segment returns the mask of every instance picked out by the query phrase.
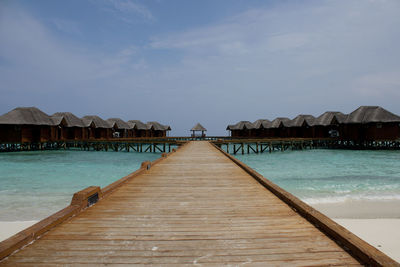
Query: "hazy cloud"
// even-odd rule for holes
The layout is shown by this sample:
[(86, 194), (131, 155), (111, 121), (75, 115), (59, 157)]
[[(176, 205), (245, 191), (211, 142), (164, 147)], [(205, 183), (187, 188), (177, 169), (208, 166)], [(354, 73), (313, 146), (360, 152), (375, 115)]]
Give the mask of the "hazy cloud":
[[(396, 113), (400, 113), (398, 104), (400, 88), (400, 52), (398, 48), (400, 41), (400, 1), (349, 1), (309, 1), (302, 4), (283, 4), (273, 8), (251, 9), (231, 17), (222, 19), (217, 23), (180, 32), (166, 32), (160, 35), (153, 35), (150, 42), (143, 46), (133, 43), (127, 47), (106, 51), (75, 42), (69, 43), (54, 36), (47, 26), (27, 13), (9, 9), (0, 16), (0, 94), (8, 96), (0, 98), (0, 105), (5, 112), (17, 105), (36, 105), (48, 112), (71, 111), (80, 115), (91, 113), (102, 115), (106, 118), (116, 116), (126, 119), (157, 120), (173, 126), (173, 134), (185, 134), (198, 120), (209, 129), (209, 134), (224, 134), (226, 125), (241, 120), (272, 119), (277, 116), (293, 117), (300, 113), (320, 114), (327, 110), (351, 111), (361, 105), (370, 104), (383, 106)], [(145, 19), (153, 19), (152, 14), (135, 7), (136, 1), (104, 1), (109, 8), (122, 14), (134, 14)], [(61, 30), (73, 33), (75, 25), (61, 22), (57, 26)]]

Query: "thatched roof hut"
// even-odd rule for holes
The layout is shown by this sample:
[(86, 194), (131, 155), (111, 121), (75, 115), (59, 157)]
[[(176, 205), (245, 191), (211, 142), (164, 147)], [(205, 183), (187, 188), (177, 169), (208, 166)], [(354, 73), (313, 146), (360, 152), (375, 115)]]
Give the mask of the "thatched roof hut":
[(234, 137), (252, 137), (254, 129), (255, 129), (254, 124), (248, 121), (241, 121), (233, 125), (228, 125), (226, 129), (231, 131), (231, 136)]
[(199, 123), (198, 123), (193, 127), (192, 127), (190, 131), (192, 131), (192, 137), (196, 137), (196, 132), (201, 132), (201, 137), (205, 137), (205, 131), (206, 131), (208, 130)]
[(314, 121), (313, 126), (328, 126), (332, 124), (340, 124), (344, 122), (346, 119), (347, 117), (348, 116), (340, 112), (328, 111), (317, 117)]
[(104, 120), (99, 117), (94, 115), (89, 115), (91, 116), (84, 116), (82, 119), (84, 123), (88, 130), (87, 135), (89, 139), (107, 139), (112, 137), (112, 128), (107, 121)]
[(260, 119), (256, 121), (253, 124), (255, 129), (260, 129), (262, 128), (267, 129), (271, 127), (272, 122), (267, 119)]
[(400, 129), (399, 125), (400, 121), (400, 117), (378, 106), (362, 106), (350, 113), (344, 123), (340, 125), (343, 139), (360, 141), (367, 140), (392, 140), (400, 138)]
[(132, 129), (132, 127), (126, 122), (119, 118), (110, 118), (106, 120), (112, 128), (124, 130)]
[(90, 127), (92, 125), (96, 128), (103, 128), (108, 129), (112, 128), (106, 121), (95, 115), (87, 115), (89, 116), (84, 116), (82, 119), (86, 127)]
[(66, 139), (70, 140), (74, 139), (77, 140), (87, 138), (88, 135), (85, 124), (82, 119), (79, 118), (73, 114), (69, 112), (58, 112), (51, 115), (52, 119), (56, 124), (56, 125), (60, 126), (57, 131), (57, 136), (59, 140), (66, 140)]
[(248, 130), (255, 129), (254, 124), (248, 121), (241, 121), (233, 125), (229, 125), (227, 126), (227, 130)]
[(17, 125), (41, 125), (52, 126), (56, 125), (50, 116), (45, 113), (39, 109), (35, 107), (18, 107), (7, 113), (1, 116), (0, 117), (0, 124)]
[(193, 127), (192, 127), (190, 131), (206, 131), (208, 130), (199, 123), (198, 123)]
[(163, 125), (157, 122), (153, 121), (149, 122), (147, 122), (146, 125), (148, 129), (150, 132), (150, 137), (164, 137), (168, 134), (166, 132), (171, 130), (171, 128), (167, 125)]
[(296, 116), (291, 122), (289, 127), (298, 127), (309, 126), (313, 125), (314, 121), (315, 121), (315, 117), (311, 115), (305, 115), (301, 114), (301, 115)]
[(379, 106), (362, 106), (360, 107), (349, 114), (344, 123), (349, 124), (356, 124), (377, 123), (400, 122), (400, 117), (390, 112)]
[(58, 138), (56, 127), (60, 121), (55, 121), (47, 114), (35, 107), (18, 107), (0, 117), (0, 142), (46, 142), (52, 140), (57, 140)]
[(51, 116), (54, 122), (64, 119), (65, 123), (64, 127), (81, 127), (81, 128), (85, 127), (85, 124), (82, 119), (79, 118), (73, 114), (69, 112), (59, 112), (55, 113)]

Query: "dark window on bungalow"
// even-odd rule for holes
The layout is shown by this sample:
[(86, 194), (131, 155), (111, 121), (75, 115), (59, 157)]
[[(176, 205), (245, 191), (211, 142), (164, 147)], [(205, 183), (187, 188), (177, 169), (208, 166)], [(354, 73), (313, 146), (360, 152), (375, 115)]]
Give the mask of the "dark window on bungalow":
[(382, 123), (377, 123), (376, 127), (378, 128), (382, 128)]

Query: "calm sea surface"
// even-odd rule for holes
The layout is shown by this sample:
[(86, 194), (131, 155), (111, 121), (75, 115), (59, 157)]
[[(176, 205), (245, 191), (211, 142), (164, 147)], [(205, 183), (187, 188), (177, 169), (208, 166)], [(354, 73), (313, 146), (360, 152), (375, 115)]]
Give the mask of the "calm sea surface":
[(128, 174), (138, 169), (144, 160), (153, 160), (160, 157), (160, 153), (113, 152), (74, 151), (48, 151), (0, 153), (0, 221), (37, 220), (42, 219), (65, 207), (70, 203), (73, 193), (92, 185), (103, 187)]
[(400, 200), (400, 151), (363, 151), (341, 150), (327, 150), (319, 149), (317, 150), (290, 151), (244, 155), (236, 155), (236, 157), (278, 185), (310, 204), (323, 203), (333, 203), (351, 200)]
[[(142, 161), (157, 159), (161, 155), (154, 153), (74, 151), (42, 151), (32, 152), (0, 153), (0, 221), (37, 220), (44, 218), (69, 204), (73, 193), (92, 185), (97, 185), (103, 187), (139, 168)], [(345, 201), (353, 199), (387, 200), (400, 199), (400, 151), (364, 151), (324, 150), (315, 150), (291, 151), (235, 156), (277, 184), (310, 204), (321, 203), (332, 203)]]

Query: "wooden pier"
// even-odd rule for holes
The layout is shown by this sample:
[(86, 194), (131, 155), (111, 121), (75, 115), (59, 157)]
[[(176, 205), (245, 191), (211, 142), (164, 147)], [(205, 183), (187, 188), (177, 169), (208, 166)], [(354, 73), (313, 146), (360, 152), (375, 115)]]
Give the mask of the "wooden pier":
[(199, 265), (214, 266), (247, 264), (251, 266), (358, 266), (362, 264), (374, 266), (400, 266), (396, 262), (320, 213), (264, 178), (253, 170), (207, 141), (197, 141), (188, 143), (153, 163), (144, 162), (141, 169), (105, 188), (91, 187), (75, 194), (70, 206), (7, 240), (0, 243), (0, 266), (55, 266), (59, 265), (84, 266), (149, 264), (170, 266), (185, 265)]
[(78, 149), (88, 151), (117, 151), (115, 152), (123, 151), (128, 152), (132, 151), (137, 152), (153, 152), (168, 153), (172, 151), (172, 149), (176, 148), (186, 142), (186, 141), (164, 138), (136, 138), (124, 139), (119, 139), (81, 140), (68, 140), (52, 142), (30, 143), (6, 143), (0, 144), (0, 152), (28, 151), (47, 150)]
[(400, 140), (389, 140), (367, 141), (360, 141), (342, 140), (334, 138), (321, 138), (317, 139), (311, 138), (262, 138), (258, 139), (238, 138), (232, 138), (230, 139), (222, 139), (212, 140), (212, 142), (220, 148), (225, 150), (227, 153), (236, 154), (243, 154), (262, 153), (267, 152), (271, 153), (275, 151), (297, 150), (310, 149), (316, 149), (320, 148), (325, 149), (342, 149), (365, 150), (400, 150)]

